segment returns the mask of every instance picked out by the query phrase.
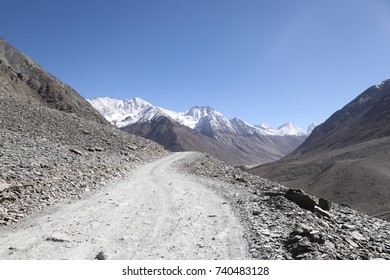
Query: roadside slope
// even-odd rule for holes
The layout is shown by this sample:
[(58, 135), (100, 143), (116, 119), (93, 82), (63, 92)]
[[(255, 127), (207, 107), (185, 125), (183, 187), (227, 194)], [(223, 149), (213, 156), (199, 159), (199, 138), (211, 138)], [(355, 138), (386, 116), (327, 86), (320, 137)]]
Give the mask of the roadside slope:
[(191, 161), (196, 156), (192, 153), (181, 153), (172, 155), (139, 168), (127, 180), (95, 193), (84, 199), (71, 204), (61, 203), (57, 206), (28, 220), (23, 221), (12, 228), (4, 228), (0, 230), (0, 259), (94, 259), (102, 250), (109, 259), (243, 259), (248, 257), (246, 243), (243, 237), (244, 231), (229, 205), (218, 195), (190, 175), (178, 172), (174, 167), (175, 163)]

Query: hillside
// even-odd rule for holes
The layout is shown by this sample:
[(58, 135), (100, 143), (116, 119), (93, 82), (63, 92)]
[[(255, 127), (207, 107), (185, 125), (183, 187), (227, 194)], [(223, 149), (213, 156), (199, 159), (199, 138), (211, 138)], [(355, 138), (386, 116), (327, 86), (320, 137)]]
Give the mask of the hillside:
[(297, 156), (304, 156), (337, 149), (383, 137), (390, 136), (390, 80), (384, 80), (381, 84), (370, 87), (341, 109), (335, 113), (321, 125), (317, 126), (307, 139), (287, 157), (290, 158)]
[(83, 98), (73, 89), (42, 69), (39, 65), (30, 58), (19, 51), (6, 41), (0, 37), (0, 90), (3, 92), (18, 98), (21, 98), (65, 112), (72, 113), (83, 118), (105, 124), (109, 123)]
[(390, 220), (390, 190), (387, 186), (390, 182), (390, 124), (389, 120), (390, 116), (389, 104), (390, 96), (390, 81), (386, 80), (379, 85), (371, 87), (365, 91), (343, 108), (335, 113), (325, 122), (316, 128), (303, 144), (286, 157), (274, 163), (262, 165), (250, 170), (251, 173), (268, 178), (289, 186), (301, 188), (314, 195), (321, 196), (336, 202), (346, 204), (353, 208), (368, 214)]
[[(137, 166), (155, 159), (165, 154), (164, 148), (154, 142), (123, 132), (108, 124), (99, 113), (74, 91), (38, 67), (36, 63), (12, 49), (2, 41), (0, 57), (4, 57), (4, 45), (7, 50), (7, 60), (1, 59), (0, 74), (0, 224), (11, 224), (36, 211), (65, 199), (77, 199), (82, 195), (103, 186), (108, 182), (126, 175)], [(48, 90), (42, 92), (33, 90), (28, 84), (29, 79), (46, 83)], [(17, 69), (21, 70), (22, 79), (12, 70)], [(12, 69), (8, 64), (11, 59), (14, 63)]]

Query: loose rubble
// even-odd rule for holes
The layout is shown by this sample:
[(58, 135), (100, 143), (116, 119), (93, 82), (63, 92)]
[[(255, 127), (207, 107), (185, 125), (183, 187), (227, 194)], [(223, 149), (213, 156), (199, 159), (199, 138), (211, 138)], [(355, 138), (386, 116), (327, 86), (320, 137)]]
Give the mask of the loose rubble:
[[(303, 193), (297, 190), (290, 190), (286, 187), (263, 178), (254, 176), (239, 169), (228, 166), (208, 155), (205, 155), (186, 167), (188, 172), (202, 176), (217, 179), (221, 182), (213, 187), (229, 200), (236, 210), (241, 219), (247, 226), (249, 230), (246, 238), (249, 244), (252, 259), (297, 259), (316, 260), (323, 259), (327, 260), (348, 259), (352, 260), (365, 259), (390, 259), (390, 223), (358, 212), (348, 207), (328, 202)], [(292, 195), (303, 198), (309, 204), (293, 202)]]
[(85, 193), (103, 187), (108, 182), (122, 178), (130, 173), (135, 167), (158, 158), (166, 154), (165, 150), (156, 143), (128, 134), (108, 125), (99, 124), (79, 117), (73, 114), (65, 113), (10, 96), (0, 90), (0, 226), (12, 224), (36, 211), (65, 199), (78, 199)]

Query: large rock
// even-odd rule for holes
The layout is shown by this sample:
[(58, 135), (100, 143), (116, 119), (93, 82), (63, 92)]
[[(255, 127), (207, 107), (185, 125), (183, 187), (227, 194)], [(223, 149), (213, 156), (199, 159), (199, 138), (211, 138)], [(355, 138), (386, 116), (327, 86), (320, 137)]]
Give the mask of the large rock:
[(285, 193), (285, 197), (291, 201), (295, 203), (302, 208), (313, 212), (315, 211), (315, 206), (317, 206), (317, 203), (308, 195), (303, 192), (303, 191), (295, 189), (290, 189)]
[(11, 186), (10, 185), (4, 182), (0, 181), (0, 192), (2, 192), (2, 191), (7, 189)]

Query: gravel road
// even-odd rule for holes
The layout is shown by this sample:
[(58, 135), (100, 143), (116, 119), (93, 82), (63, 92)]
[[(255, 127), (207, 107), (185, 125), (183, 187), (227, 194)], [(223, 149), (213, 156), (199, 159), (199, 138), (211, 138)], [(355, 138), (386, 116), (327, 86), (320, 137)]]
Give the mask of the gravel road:
[(107, 259), (247, 259), (247, 244), (244, 238), (244, 230), (229, 203), (208, 187), (207, 180), (198, 180), (193, 176), (181, 170), (183, 165), (196, 159), (199, 155), (195, 153), (176, 153), (160, 160), (136, 169), (133, 174), (123, 181), (97, 192), (91, 193), (80, 200), (63, 202), (23, 221), (13, 227), (0, 229), (0, 259), (93, 259), (99, 254)]

